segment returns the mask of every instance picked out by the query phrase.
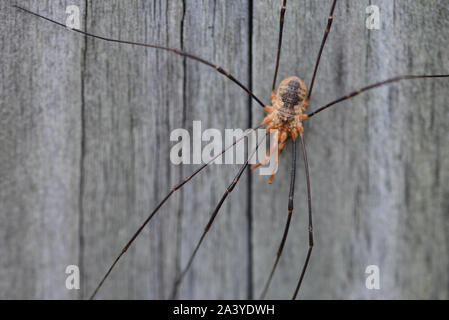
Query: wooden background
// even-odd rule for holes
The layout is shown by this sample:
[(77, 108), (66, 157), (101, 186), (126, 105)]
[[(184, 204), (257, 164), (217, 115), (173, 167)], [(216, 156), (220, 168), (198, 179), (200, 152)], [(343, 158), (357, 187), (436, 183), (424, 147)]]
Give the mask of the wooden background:
[[(242, 90), (211, 68), (166, 52), (109, 43), (84, 37), (11, 8), (14, 3), (65, 23), (67, 4), (80, 5), (83, 29), (98, 35), (176, 47), (218, 64), (253, 89), (262, 100), (268, 102), (274, 66), (281, 1), (84, 1), (6, 1), (0, 2), (0, 299), (86, 299), (120, 250), (159, 200), (182, 178), (197, 168), (192, 165), (177, 166), (169, 163), (170, 133), (174, 128), (192, 129), (192, 120), (201, 120), (203, 128), (246, 128), (259, 122), (265, 114)], [(316, 243), (301, 294), (303, 298), (322, 299), (449, 298), (449, 138), (448, 79), (407, 81), (373, 90), (317, 115), (305, 124), (311, 175)], [(323, 55), (311, 104), (312, 110), (359, 87), (397, 75), (449, 73), (448, 1), (340, 0), (335, 10), (333, 27)], [(272, 185), (256, 172), (245, 174), (222, 210), (179, 291), (178, 298), (258, 298), (273, 262), (286, 218), (291, 152), (289, 143), (281, 159), (281, 166)], [(130, 299), (163, 299), (169, 297), (176, 274), (183, 268), (214, 206), (237, 171), (237, 165), (213, 165), (172, 197), (125, 255), (100, 292), (97, 298)], [(293, 0), (288, 3), (279, 79), (298, 74), (308, 85), (330, 7), (331, 0)], [(302, 156), (299, 150), (294, 215), (288, 241), (267, 298), (291, 298), (307, 248), (306, 194)], [(81, 269), (81, 290), (65, 289), (65, 268), (74, 263)], [(365, 289), (365, 267), (374, 264), (380, 267), (381, 290)], [(370, 3), (380, 6), (381, 30), (365, 29), (366, 8)]]

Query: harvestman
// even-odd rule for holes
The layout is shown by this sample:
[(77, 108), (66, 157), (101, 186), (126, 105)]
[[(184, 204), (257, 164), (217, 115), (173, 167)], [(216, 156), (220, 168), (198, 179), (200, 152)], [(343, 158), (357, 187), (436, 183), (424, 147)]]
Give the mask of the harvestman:
[[(288, 202), (288, 216), (283, 235), (274, 264), (262, 293), (261, 298), (265, 297), (283, 250), (289, 228), (293, 210), (294, 190), (296, 167), (296, 141), (299, 136), (304, 160), (307, 187), (309, 247), (292, 299), (296, 298), (306, 272), (314, 244), (313, 239), (312, 208), (309, 170), (306, 149), (303, 134), (302, 122), (322, 111), (338, 103), (356, 96), (363, 92), (391, 83), (408, 79), (449, 77), (449, 74), (433, 75), (405, 75), (389, 79), (358, 89), (307, 114), (305, 113), (310, 100), (320, 60), (333, 20), (333, 15), (337, 0), (333, 0), (327, 24), (316, 60), (309, 90), (301, 79), (295, 76), (283, 79), (275, 91), (281, 51), (284, 19), (287, 4), (287, 0), (283, 0), (280, 15), (280, 24), (276, 62), (271, 94), (272, 105), (266, 105), (245, 86), (221, 67), (196, 56), (176, 49), (155, 45), (108, 38), (92, 34), (76, 29), (71, 29), (81, 34), (106, 41), (148, 47), (168, 51), (197, 61), (211, 67), (231, 80), (244, 90), (256, 101), (261, 105), (268, 114), (260, 125), (250, 130), (243, 136), (230, 145), (224, 148), (222, 152), (200, 167), (184, 180), (172, 188), (169, 192), (150, 214), (124, 247), (94, 291), (89, 299), (93, 299), (115, 266), (118, 261), (153, 217), (174, 192), (178, 190), (212, 162), (245, 137), (252, 131), (265, 126), (267, 133), (275, 130), (273, 147), (270, 152), (277, 152), (276, 165), (280, 154), (286, 144), (288, 138), (292, 138), (292, 162), (290, 188)], [(262, 141), (260, 141), (241, 167), (214, 210), (186, 266), (176, 279), (172, 295), (174, 296), (181, 281), (190, 267), (197, 252), (227, 196), (232, 192), (257, 149)], [(66, 25), (20, 7), (15, 7), (29, 13), (66, 28)], [(266, 160), (250, 168), (254, 169), (265, 162)], [(272, 183), (274, 173), (269, 178), (269, 183)]]

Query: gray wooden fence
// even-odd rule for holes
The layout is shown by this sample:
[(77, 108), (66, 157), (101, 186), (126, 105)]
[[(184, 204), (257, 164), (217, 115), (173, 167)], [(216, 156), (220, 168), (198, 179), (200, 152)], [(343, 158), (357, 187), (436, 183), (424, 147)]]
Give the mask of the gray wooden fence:
[[(198, 166), (171, 164), (169, 133), (176, 128), (192, 129), (192, 120), (201, 120), (203, 129), (247, 128), (260, 122), (265, 113), (240, 88), (212, 69), (170, 53), (89, 39), (12, 8), (14, 3), (64, 23), (66, 5), (78, 4), (82, 17), (82, 28), (94, 34), (179, 48), (220, 65), (253, 90), (264, 101), (269, 101), (275, 58), (281, 1), (86, 1), (27, 1), (1, 1), (0, 6), (0, 60), (1, 72), (0, 101), (0, 299), (87, 298), (122, 247), (153, 208), (174, 185)], [(449, 132), (448, 79), (405, 81), (368, 92), (317, 115), (305, 125), (311, 176), (316, 244), (301, 293), (302, 298), (394, 298), (449, 298)], [(314, 109), (357, 88), (398, 75), (449, 73), (449, 3), (445, 1), (338, 0), (333, 27), (324, 51), (310, 108)], [(224, 206), (177, 295), (181, 298), (257, 298), (270, 271), (286, 220), (291, 152), (290, 143), (281, 158), (280, 168), (272, 185), (255, 171), (244, 175)], [(238, 165), (213, 165), (172, 197), (121, 260), (97, 298), (163, 299), (169, 296), (176, 276), (186, 263), (217, 201), (238, 170)], [(279, 77), (297, 75), (309, 83), (330, 7), (331, 0), (291, 0), (288, 5)], [(291, 298), (307, 248), (306, 192), (302, 156), (299, 151), (294, 213), (285, 250), (267, 298)], [(66, 290), (65, 267), (74, 264), (81, 268), (81, 290)], [(369, 30), (365, 27), (366, 7), (372, 3), (380, 8), (381, 30)], [(368, 290), (365, 286), (367, 265), (379, 265), (381, 290)]]

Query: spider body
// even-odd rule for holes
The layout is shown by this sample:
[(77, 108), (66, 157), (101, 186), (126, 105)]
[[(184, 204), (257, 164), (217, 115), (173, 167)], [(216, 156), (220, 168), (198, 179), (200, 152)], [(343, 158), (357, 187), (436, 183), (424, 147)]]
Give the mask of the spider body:
[(276, 93), (272, 92), (271, 98), (272, 102), (272, 106), (266, 106), (265, 109), (269, 114), (264, 118), (263, 124), (267, 124), (266, 131), (279, 130), (280, 143), (284, 142), (289, 137), (296, 139), (299, 133), (303, 132), (302, 121), (307, 119), (307, 115), (304, 113), (308, 104), (306, 97), (307, 91), (305, 84), (300, 78), (294, 76), (282, 80), (278, 88)]
[[(307, 94), (307, 90), (306, 86), (302, 80), (294, 75), (283, 80), (279, 85), (276, 93), (272, 92), (271, 96), (272, 106), (265, 106), (265, 110), (269, 114), (263, 119), (263, 124), (267, 125), (266, 129), (268, 133), (273, 130), (277, 130), (274, 136), (274, 143), (271, 149), (271, 154), (277, 147), (279, 156), (286, 144), (288, 138), (296, 139), (303, 131), (302, 121), (307, 119), (305, 112), (308, 105)], [(275, 170), (269, 179), (269, 183), (272, 183)], [(262, 164), (265, 164), (268, 160), (268, 156)], [(278, 160), (277, 156), (275, 168)]]

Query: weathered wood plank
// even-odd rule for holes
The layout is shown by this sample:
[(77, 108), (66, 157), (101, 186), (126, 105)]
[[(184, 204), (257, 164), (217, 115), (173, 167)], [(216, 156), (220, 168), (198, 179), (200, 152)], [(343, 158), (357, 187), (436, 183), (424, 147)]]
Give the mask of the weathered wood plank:
[[(210, 68), (169, 53), (90, 40), (14, 10), (8, 0), (0, 5), (1, 63), (3, 79), (0, 97), (0, 236), (0, 298), (87, 298), (130, 236), (171, 187), (197, 167), (192, 165), (177, 166), (170, 163), (170, 131), (184, 127), (191, 133), (193, 120), (202, 120), (202, 129), (246, 128), (262, 119), (263, 113), (254, 102), (250, 112), (247, 95), (233, 83)], [(448, 298), (449, 233), (448, 174), (449, 160), (447, 80), (415, 80), (375, 90), (319, 114), (307, 122), (305, 134), (311, 168), (316, 244), (301, 296), (309, 298)], [(253, 1), (251, 14), (249, 1), (234, 1), (134, 2), (118, 1), (89, 2), (83, 28), (101, 35), (180, 48), (221, 65), (247, 85), (251, 79), (256, 94), (268, 103), (274, 66), (281, 1)], [(338, 1), (333, 27), (323, 55), (311, 105), (312, 109), (359, 87), (400, 74), (449, 72), (448, 44), (444, 31), (448, 28), (449, 5), (442, 1), (377, 1), (381, 11), (382, 30), (369, 32), (365, 27), (365, 9), (369, 1)], [(286, 218), (291, 152), (288, 144), (273, 185), (253, 171), (251, 185), (245, 174), (223, 208), (179, 291), (179, 298), (247, 298), (253, 288), (257, 299), (274, 259)], [(213, 165), (171, 198), (122, 259), (97, 297), (167, 299), (172, 289), (175, 276), (185, 264), (212, 211), (237, 171), (237, 166)], [(291, 0), (288, 5), (279, 80), (296, 74), (309, 83), (331, 1)], [(302, 157), (298, 149), (295, 212), (286, 248), (267, 297), (290, 298), (307, 250), (306, 199)], [(25, 2), (19, 4), (64, 23), (66, 2)], [(66, 290), (64, 268), (69, 264), (78, 264), (82, 272), (81, 292)], [(371, 264), (380, 265), (382, 290), (370, 291), (365, 288), (365, 266)], [(248, 207), (251, 211), (253, 230), (248, 234)], [(85, 1), (71, 2), (80, 6), (83, 17)]]
[[(228, 298), (243, 299), (247, 297), (249, 256), (248, 251), (247, 230), (248, 184), (246, 174), (229, 197), (204, 243), (204, 247), (199, 253), (193, 267), (194, 271), (187, 276), (180, 292), (180, 297), (218, 299)], [(223, 67), (243, 83), (248, 85), (250, 79), (249, 70), (249, 7), (247, 1), (187, 1), (184, 29), (184, 49), (188, 52), (193, 52)], [(207, 128), (217, 128), (223, 133), (225, 128), (248, 128), (250, 114), (247, 94), (225, 77), (206, 67), (189, 60), (186, 65), (186, 125), (189, 130), (193, 120), (202, 120), (203, 130)], [(184, 192), (184, 202), (185, 208), (183, 213), (181, 247), (181, 265), (185, 265), (213, 210), (238, 170), (239, 165), (213, 165), (208, 171), (197, 178)], [(192, 171), (191, 165), (182, 170), (185, 174)]]
[[(16, 1), (2, 1), (0, 5), (0, 60), (2, 81), (0, 87), (0, 269), (0, 299), (35, 298), (78, 298), (78, 292), (67, 290), (65, 286), (65, 266), (78, 263), (79, 250), (78, 239), (80, 160), (80, 126), (81, 58), (80, 49), (84, 45), (81, 39), (12, 8)], [(25, 3), (28, 9), (46, 13), (51, 17), (64, 16), (65, 2), (55, 3), (51, 1), (33, 1)]]
[[(302, 293), (303, 298), (448, 298), (448, 227), (447, 176), (449, 171), (447, 134), (449, 119), (447, 100), (448, 80), (415, 80), (389, 86), (362, 95), (317, 115), (307, 123), (305, 135), (310, 164), (315, 233), (315, 245)], [(449, 69), (449, 44), (443, 30), (449, 27), (447, 1), (376, 1), (381, 13), (381, 30), (371, 32), (365, 28), (365, 9), (371, 1), (339, 1), (335, 10), (333, 27), (324, 51), (311, 104), (311, 110), (362, 86), (398, 75), (447, 73)], [(256, 295), (261, 291), (274, 259), (286, 218), (291, 151), (288, 146), (282, 157), (282, 165), (271, 187), (266, 182), (266, 177), (254, 175), (254, 239), (254, 280)], [(280, 72), (281, 78), (293, 75), (299, 75), (309, 84), (331, 3), (322, 1), (289, 1), (286, 17), (285, 35)], [(298, 161), (295, 212), (287, 244), (268, 297), (275, 298), (288, 298), (293, 291), (307, 250), (306, 192), (302, 161)], [(253, 49), (253, 80), (256, 94), (268, 101), (276, 50), (280, 1), (256, 2), (254, 11)], [(371, 264), (379, 265), (381, 274), (381, 290), (366, 290), (364, 269)], [(253, 117), (260, 120), (263, 114), (256, 112)]]
[[(194, 165), (177, 166), (170, 164), (170, 132), (177, 128), (187, 128), (191, 133), (193, 120), (201, 120), (203, 129), (239, 126), (245, 128), (248, 122), (247, 98), (235, 85), (209, 67), (200, 65), (195, 61), (187, 61), (170, 53), (149, 49), (118, 46), (89, 39), (87, 44), (85, 110), (85, 149), (83, 201), (84, 274), (86, 293), (90, 293), (126, 242), (156, 205), (175, 184), (194, 170)], [(87, 30), (94, 33), (179, 48), (225, 66), (244, 82), (248, 82), (248, 7), (243, 2), (225, 3), (187, 1), (184, 8), (180, 3), (157, 2), (136, 4), (120, 1), (93, 3), (88, 7)], [(214, 166), (172, 197), (123, 258), (98, 296), (102, 298), (169, 298), (176, 274), (186, 263), (217, 201), (232, 178), (235, 168)], [(180, 289), (180, 296), (186, 298), (244, 298), (246, 294), (248, 253), (246, 236), (246, 185), (245, 179), (232, 196), (234, 203), (225, 204), (223, 213), (217, 221)]]

